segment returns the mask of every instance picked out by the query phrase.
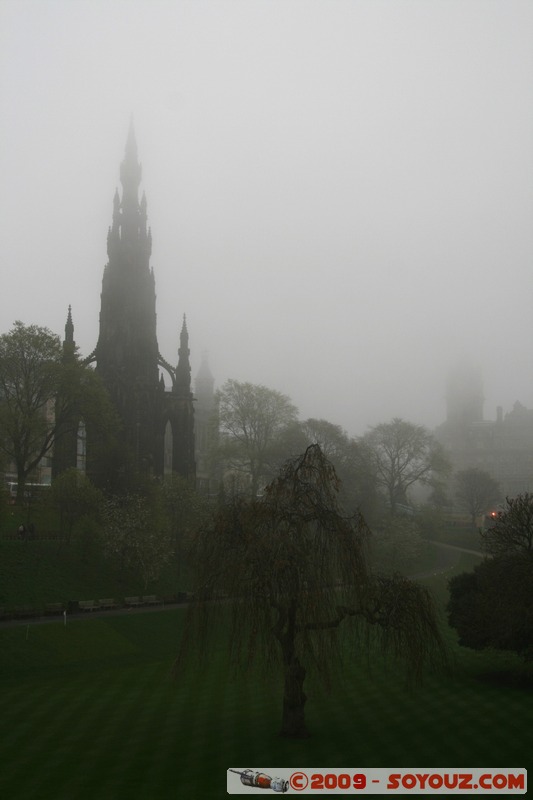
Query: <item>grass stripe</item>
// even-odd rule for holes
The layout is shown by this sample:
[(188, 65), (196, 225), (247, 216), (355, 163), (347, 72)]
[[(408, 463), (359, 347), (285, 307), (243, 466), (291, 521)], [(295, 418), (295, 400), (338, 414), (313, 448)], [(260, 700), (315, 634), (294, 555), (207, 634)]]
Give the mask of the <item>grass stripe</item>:
[[(192, 669), (175, 682), (169, 675), (180, 618), (178, 611), (131, 617), (85, 621), (70, 640), (73, 646), (87, 632), (83, 651), (87, 661), (79, 660), (57, 631), (49, 636), (44, 625), (35, 639), (22, 677), (4, 672), (4, 690), (0, 702), (3, 725), (0, 730), (0, 796), (16, 800), (153, 800), (181, 797), (218, 798), (225, 795), (226, 768), (242, 763), (251, 767), (372, 766), (528, 766), (533, 702), (530, 687), (495, 682), (488, 673), (527, 675), (517, 660), (500, 654), (476, 653), (457, 649), (457, 667), (453, 676), (430, 675), (422, 687), (406, 693), (402, 672), (379, 656), (370, 669), (360, 661), (348, 667), (342, 680), (335, 678), (329, 695), (311, 675), (308, 682), (308, 723), (313, 736), (304, 742), (280, 739), (281, 688), (275, 677), (265, 684), (254, 670), (234, 680), (225, 657), (215, 647), (205, 667)], [(0, 650), (0, 669), (6, 666)]]

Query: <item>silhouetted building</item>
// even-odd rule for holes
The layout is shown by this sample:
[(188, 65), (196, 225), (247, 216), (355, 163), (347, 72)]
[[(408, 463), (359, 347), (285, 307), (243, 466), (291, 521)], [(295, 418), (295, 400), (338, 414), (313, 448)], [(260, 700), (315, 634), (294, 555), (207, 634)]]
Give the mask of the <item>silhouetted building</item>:
[[(161, 476), (165, 473), (165, 439), (168, 448), (167, 471), (174, 471), (191, 480), (195, 480), (194, 415), (187, 325), (184, 317), (180, 333), (177, 366), (172, 366), (159, 352), (156, 328), (156, 300), (154, 272), (150, 265), (152, 242), (151, 231), (147, 226), (147, 204), (144, 192), (140, 201), (138, 197), (141, 174), (133, 125), (131, 123), (120, 174), (122, 198), (116, 190), (113, 202), (113, 216), (107, 239), (108, 262), (105, 267), (102, 284), (99, 335), (96, 348), (86, 360), (87, 364), (95, 362), (96, 369), (108, 391), (120, 421), (117, 449), (113, 471), (118, 480), (138, 474)], [(90, 466), (92, 450), (96, 450), (89, 430), (87, 436), (87, 459)], [(73, 326), (69, 308), (65, 344), (73, 337)], [(170, 386), (167, 391), (160, 368), (170, 376)], [(69, 461), (74, 461), (71, 447)]]

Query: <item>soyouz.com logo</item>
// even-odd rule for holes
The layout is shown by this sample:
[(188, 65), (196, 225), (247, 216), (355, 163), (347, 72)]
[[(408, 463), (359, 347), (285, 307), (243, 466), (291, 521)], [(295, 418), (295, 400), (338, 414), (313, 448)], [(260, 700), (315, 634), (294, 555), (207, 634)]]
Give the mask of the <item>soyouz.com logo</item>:
[(490, 794), (503, 796), (527, 794), (527, 771), (522, 768), (419, 768), (341, 769), (307, 768), (298, 770), (287, 768), (267, 768), (259, 770), (248, 768), (230, 768), (227, 772), (227, 794), (261, 794), (261, 790), (274, 793), (313, 794), (321, 793), (350, 795), (373, 794), (421, 794), (425, 795), (450, 794)]

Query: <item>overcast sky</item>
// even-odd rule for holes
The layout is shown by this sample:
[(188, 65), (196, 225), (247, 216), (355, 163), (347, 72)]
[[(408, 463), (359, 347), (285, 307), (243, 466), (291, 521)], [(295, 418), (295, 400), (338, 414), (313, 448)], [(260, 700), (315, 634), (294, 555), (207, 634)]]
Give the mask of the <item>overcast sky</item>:
[(218, 387), (228, 378), (264, 384), (289, 395), (304, 417), (323, 417), (354, 434), (396, 416), (433, 427), (445, 419), (446, 373), (460, 357), (469, 356), (483, 368), (486, 418), (494, 418), (497, 404), (509, 411), (516, 400), (533, 407), (533, 3), (528, 0), (145, 0), (32, 0), (0, 0), (0, 216), (2, 271), (0, 330), (5, 333), (16, 319), (45, 326), (63, 335), (68, 305), (72, 304), (76, 341), (85, 355), (96, 345), (107, 231), (130, 119), (133, 114), (152, 234), (160, 351), (175, 364), (182, 316), (187, 313), (193, 378), (205, 349)]

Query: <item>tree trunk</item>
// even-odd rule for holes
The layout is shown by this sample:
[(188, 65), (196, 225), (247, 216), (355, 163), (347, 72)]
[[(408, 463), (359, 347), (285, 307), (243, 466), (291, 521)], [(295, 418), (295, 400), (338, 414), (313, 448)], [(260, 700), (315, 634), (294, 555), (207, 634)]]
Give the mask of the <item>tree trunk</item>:
[(293, 738), (305, 738), (309, 736), (306, 726), (304, 709), (307, 697), (303, 691), (303, 687), (306, 671), (297, 658), (293, 658), (290, 662), (285, 664), (284, 689), (282, 719), (281, 736)]

